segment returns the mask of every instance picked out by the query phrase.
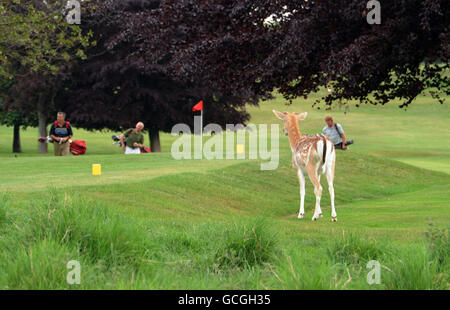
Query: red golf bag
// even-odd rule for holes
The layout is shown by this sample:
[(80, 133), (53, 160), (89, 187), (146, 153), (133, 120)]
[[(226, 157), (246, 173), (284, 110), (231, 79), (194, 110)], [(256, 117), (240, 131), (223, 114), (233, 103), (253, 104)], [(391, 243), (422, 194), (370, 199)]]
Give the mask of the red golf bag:
[(150, 148), (146, 147), (144, 147), (139, 150), (141, 150), (141, 154), (146, 153), (151, 153), (151, 152)]
[(85, 154), (87, 148), (86, 147), (86, 142), (81, 140), (75, 140), (70, 143), (70, 150), (72, 154), (76, 156)]

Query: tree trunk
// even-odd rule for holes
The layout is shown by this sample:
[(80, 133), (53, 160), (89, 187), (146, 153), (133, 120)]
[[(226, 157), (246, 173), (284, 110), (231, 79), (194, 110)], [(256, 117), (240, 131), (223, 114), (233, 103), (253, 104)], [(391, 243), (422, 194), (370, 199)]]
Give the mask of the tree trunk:
[[(39, 134), (40, 137), (45, 137), (48, 135), (47, 130), (47, 119), (44, 102), (43, 103), (44, 98), (42, 94), (39, 97), (38, 108)], [(38, 152), (42, 154), (48, 153), (48, 145), (49, 144), (45, 143), (38, 142)]]
[(159, 130), (156, 128), (150, 128), (149, 130), (150, 148), (152, 152), (161, 152), (160, 138), (159, 134)]
[(14, 125), (13, 144), (13, 153), (22, 153), (20, 137), (20, 125)]

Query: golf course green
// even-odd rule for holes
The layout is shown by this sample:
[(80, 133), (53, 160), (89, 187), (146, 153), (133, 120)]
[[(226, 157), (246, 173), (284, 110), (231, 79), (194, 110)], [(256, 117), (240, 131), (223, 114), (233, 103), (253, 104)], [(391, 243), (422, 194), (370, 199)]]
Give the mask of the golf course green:
[[(450, 105), (436, 103), (430, 96), (420, 96), (405, 111), (395, 101), (385, 106), (336, 106), (330, 111), (311, 107), (316, 97), (295, 100), (290, 106), (280, 95), (273, 100), (262, 102), (259, 107), (248, 107), (252, 124), (279, 124), (280, 132), (279, 169), (262, 171), (260, 167), (261, 160), (174, 160), (171, 154), (171, 146), (177, 137), (161, 133), (162, 152), (132, 156), (123, 155), (119, 147), (112, 145), (111, 132), (90, 132), (74, 127), (74, 139), (86, 140), (88, 150), (84, 156), (54, 157), (52, 144), (47, 155), (37, 154), (37, 128), (21, 130), (23, 154), (11, 154), (13, 128), (0, 127), (0, 289), (450, 289), (450, 246), (448, 235), (450, 222)], [(297, 177), (292, 165), (288, 138), (282, 134), (282, 122), (273, 115), (272, 110), (308, 112), (308, 117), (300, 123), (300, 131), (311, 134), (323, 131), (325, 115), (330, 114), (342, 125), (348, 138), (356, 141), (347, 151), (337, 151), (335, 189), (338, 223), (331, 222), (330, 201), (325, 178), (321, 180), (324, 188), (321, 204), (324, 217), (315, 222), (311, 221), (315, 198), (311, 182), (306, 180), (305, 219), (297, 219), (300, 197)], [(80, 261), (82, 283), (71, 285), (66, 281), (69, 260)], [(369, 283), (367, 263), (372, 260), (380, 262), (380, 283)], [(91, 176), (92, 164), (102, 164), (102, 176)]]

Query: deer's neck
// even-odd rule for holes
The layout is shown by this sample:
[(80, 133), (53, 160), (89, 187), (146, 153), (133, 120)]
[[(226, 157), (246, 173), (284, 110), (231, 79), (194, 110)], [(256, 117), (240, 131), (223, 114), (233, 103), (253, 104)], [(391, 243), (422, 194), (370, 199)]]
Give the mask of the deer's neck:
[(301, 136), (298, 125), (298, 122), (293, 122), (288, 125), (288, 136), (290, 143), (291, 149), (294, 151), (295, 148), (298, 143), (301, 140)]

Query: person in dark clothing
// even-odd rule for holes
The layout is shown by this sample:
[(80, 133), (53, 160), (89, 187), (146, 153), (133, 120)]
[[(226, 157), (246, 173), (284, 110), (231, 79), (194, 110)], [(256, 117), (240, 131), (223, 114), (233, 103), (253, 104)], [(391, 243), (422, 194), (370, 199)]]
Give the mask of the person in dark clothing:
[(57, 120), (53, 123), (50, 129), (50, 136), (53, 141), (54, 149), (54, 156), (65, 156), (69, 155), (70, 151), (70, 145), (69, 140), (72, 138), (73, 134), (72, 128), (69, 122), (65, 121), (66, 114), (63, 112), (58, 112), (57, 116)]

